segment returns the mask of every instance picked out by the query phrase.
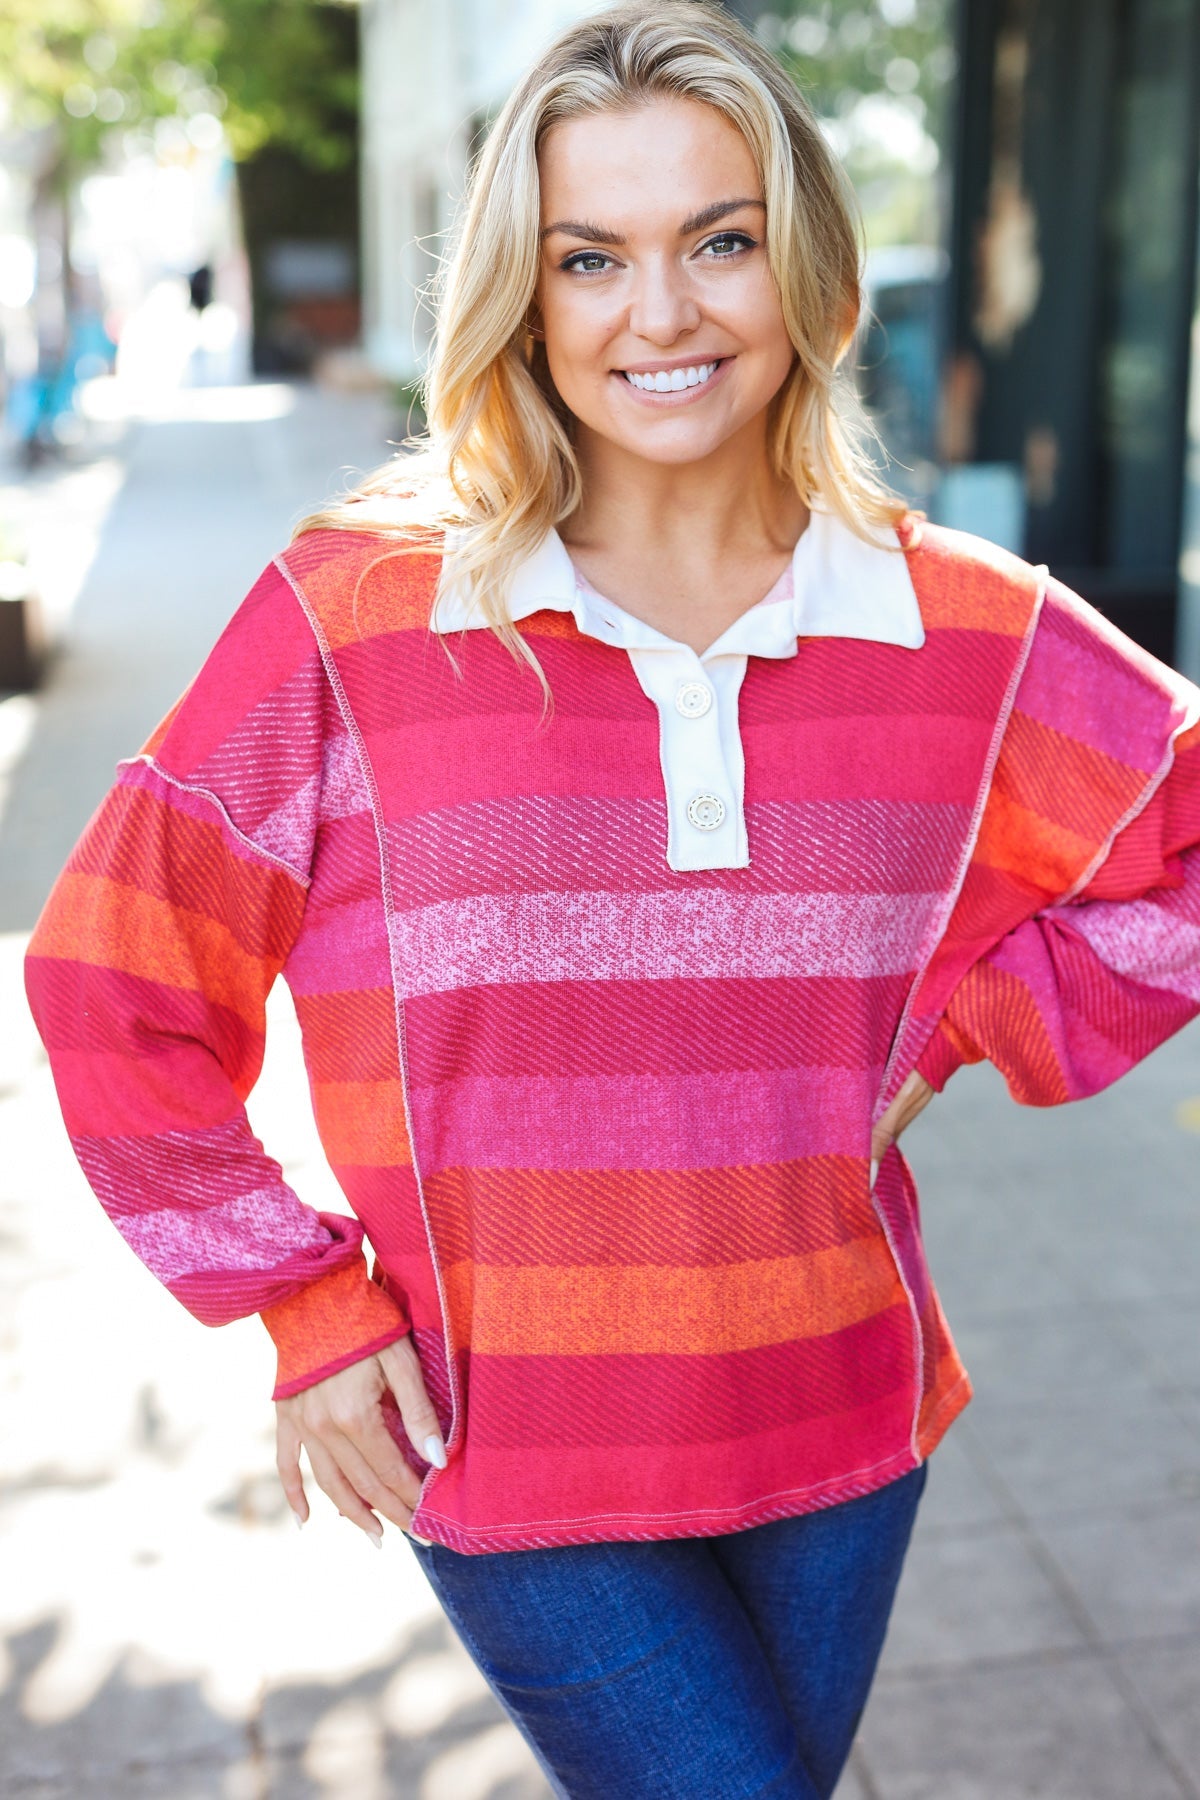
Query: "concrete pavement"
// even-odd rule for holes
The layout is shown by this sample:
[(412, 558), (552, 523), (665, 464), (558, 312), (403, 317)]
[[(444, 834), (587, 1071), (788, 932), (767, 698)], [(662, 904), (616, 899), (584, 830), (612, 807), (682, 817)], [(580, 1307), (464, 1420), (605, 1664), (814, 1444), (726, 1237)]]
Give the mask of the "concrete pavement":
[[(0, 1278), (0, 1791), (23, 1796), (267, 1800), (545, 1800), (546, 1784), (449, 1631), (404, 1541), (390, 1532), (380, 1557), (315, 1495), (313, 1524), (298, 1538), (273, 1476), (269, 1343), (256, 1321), (206, 1334), (138, 1267), (87, 1192), (62, 1133), (44, 1060), (19, 998), (19, 954), (46, 888), (113, 772), (185, 684), (235, 604), (300, 513), (336, 485), (341, 466), (373, 467), (400, 428), (377, 401), (278, 387), (180, 395), (176, 415), (138, 424), (93, 465), (0, 496), (24, 512), (69, 645), (40, 697), (0, 701), (0, 1240), (6, 1253)], [(963, 1070), (910, 1134), (930, 1264), (978, 1395), (937, 1450), (873, 1696), (837, 1800), (1200, 1800), (1200, 1031), (1192, 1027), (1098, 1100), (1041, 1114), (1014, 1108), (991, 1071)], [(306, 1110), (294, 1020), (276, 996), (267, 1069), (250, 1105), (258, 1129), (307, 1198), (339, 1206)]]

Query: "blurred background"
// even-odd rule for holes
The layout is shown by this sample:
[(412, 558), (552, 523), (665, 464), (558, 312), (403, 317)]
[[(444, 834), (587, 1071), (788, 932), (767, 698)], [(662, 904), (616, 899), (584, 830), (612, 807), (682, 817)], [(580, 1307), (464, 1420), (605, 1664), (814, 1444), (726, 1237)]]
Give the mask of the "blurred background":
[[(0, 1777), (4, 1795), (459, 1800), (545, 1800), (549, 1789), (452, 1637), (399, 1533), (380, 1557), (320, 1499), (299, 1539), (274, 1481), (270, 1345), (256, 1321), (207, 1334), (163, 1294), (116, 1238), (76, 1171), (21, 992), (20, 957), (47, 888), (113, 773), (184, 687), (241, 597), (299, 517), (419, 424), (417, 389), (432, 322), (423, 299), (475, 149), (518, 74), (555, 29), (596, 8), (560, 0), (0, 0)], [(964, 1070), (912, 1133), (931, 1266), (977, 1395), (936, 1453), (877, 1683), (837, 1800), (1200, 1800), (1200, 1039), (1193, 1027), (1091, 1103), (1019, 1116), (988, 1069)], [(1200, 678), (1200, 0), (811, 0), (809, 5), (733, 6), (808, 93), (857, 188), (866, 225), (868, 299), (854, 378), (891, 454), (889, 478), (935, 519), (981, 533), (1049, 566), (1150, 651)], [(342, 1207), (312, 1130), (290, 1003), (276, 994), (266, 1072), (250, 1104), (258, 1130), (307, 1200)]]

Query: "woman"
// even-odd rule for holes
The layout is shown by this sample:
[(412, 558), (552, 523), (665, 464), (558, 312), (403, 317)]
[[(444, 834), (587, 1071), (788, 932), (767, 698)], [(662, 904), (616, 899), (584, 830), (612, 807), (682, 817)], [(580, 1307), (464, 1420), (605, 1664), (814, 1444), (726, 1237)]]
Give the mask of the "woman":
[[(383, 1519), (404, 1529), (455, 1625), (561, 1793), (573, 1796), (829, 1796), (868, 1695), (931, 1451), (972, 1395), (924, 1263), (916, 1192), (895, 1138), (961, 1062), (992, 1057), (1018, 1100), (1042, 1105), (1097, 1091), (1195, 1014), (1199, 987), (1200, 693), (1120, 637), (1041, 568), (907, 514), (854, 446), (837, 380), (860, 313), (858, 238), (845, 186), (811, 114), (771, 59), (716, 7), (677, 3), (620, 8), (571, 28), (528, 74), (498, 120), (477, 168), (443, 296), (430, 389), (431, 446), (312, 520), (259, 579), (181, 703), (120, 775), (56, 887), (30, 947), (29, 988), (82, 1165), (127, 1240), (185, 1304), (211, 1324), (259, 1310), (278, 1347), (279, 1470), (299, 1521), (308, 1516), (298, 1451), (341, 1513), (381, 1543)], [(321, 1137), (357, 1218), (314, 1214), (249, 1132), (241, 1105), (261, 1065), (264, 997), (282, 970), (296, 1000)]]

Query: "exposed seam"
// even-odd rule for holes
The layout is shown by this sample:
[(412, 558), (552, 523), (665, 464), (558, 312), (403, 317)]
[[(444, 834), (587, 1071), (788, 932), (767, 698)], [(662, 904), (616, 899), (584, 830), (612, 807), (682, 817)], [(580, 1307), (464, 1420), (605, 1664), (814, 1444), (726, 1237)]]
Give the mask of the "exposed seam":
[[(451, 1404), (451, 1420), (446, 1449), (452, 1445), (460, 1416), (460, 1403), (455, 1353), (447, 1297), (435, 1246), (418, 1160), (412, 1115), (405, 1026), (398, 973), (397, 941), (389, 862), (380, 796), (366, 745), (346, 694), (323, 628), (300, 583), (295, 579), (281, 557), (273, 559), (295, 595), (312, 630), (338, 707), (354, 746), (369, 797), (380, 859), (380, 876), (391, 969), (401, 1087), (414, 1178), (439, 1300)], [(424, 1478), (416, 1506), (422, 1506), (427, 1485), (431, 1486), (440, 1471), (432, 1467)]]
[[(743, 1506), (729, 1506), (674, 1512), (642, 1513), (611, 1512), (573, 1517), (523, 1521), (518, 1525), (485, 1527), (473, 1532), (463, 1527), (460, 1521), (429, 1508), (425, 1515), (426, 1519), (444, 1521), (465, 1536), (490, 1536), (509, 1535), (545, 1528), (561, 1528), (610, 1522), (665, 1523), (734, 1516), (753, 1511), (777, 1501), (803, 1496), (841, 1486), (859, 1476), (869, 1475), (910, 1453), (898, 1451), (871, 1464), (849, 1471), (832, 1481), (818, 1482), (805, 1487), (784, 1489), (763, 1495)], [(917, 1455), (917, 1463), (926, 1460)]]
[(918, 1424), (924, 1392), (924, 1345), (923, 1330), (914, 1293), (909, 1283), (888, 1221), (879, 1204), (876, 1189), (872, 1188), (870, 1194), (871, 1206), (885, 1236), (897, 1275), (905, 1293), (912, 1321), (914, 1368), (913, 1377), (914, 1399), (909, 1438), (911, 1451), (919, 1460)]
[(116, 765), (118, 769), (140, 764), (150, 769), (170, 786), (180, 791), (204, 799), (213, 806), (233, 836), (255, 855), (277, 866), (293, 877), (303, 888), (308, 889), (311, 884), (310, 878), (296, 869), (281, 857), (258, 844), (236, 825), (219, 797), (210, 790), (197, 784), (185, 782), (172, 775), (149, 753), (140, 753), (136, 756), (124, 758)]
[[(999, 709), (956, 874), (935, 923), (930, 927), (928, 951), (914, 973), (881, 1082), (872, 1124), (886, 1111), (888, 1086), (901, 1051), (919, 990), (950, 920), (969, 869), (1005, 733), (1019, 684), (1025, 669), (1048, 584), (1048, 565), (1038, 566), (1038, 586), (1031, 615)], [(870, 1194), (872, 1208), (884, 1233), (898, 1277), (908, 1302), (914, 1333), (914, 1400), (909, 1439), (913, 1455), (920, 1458), (918, 1437), (921, 1406), (924, 1396), (924, 1335), (915, 1295), (909, 1282), (889, 1223), (881, 1207), (874, 1187)], [(908, 1166), (896, 1143), (892, 1144), (904, 1167)]]
[(972, 815), (955, 879), (947, 893), (940, 916), (931, 932), (928, 952), (918, 966), (909, 991), (882, 1079), (873, 1123), (878, 1122), (889, 1101), (885, 1098), (921, 986), (944, 935), (966, 879), (973, 855), (1000, 753), (1018, 688), (1028, 660), (1048, 587), (1049, 573), (1048, 564), (1037, 566), (1038, 588), (1020, 649), (1001, 701)]
[(1116, 838), (1148, 805), (1169, 773), (1175, 761), (1175, 746), (1177, 738), (1200, 719), (1200, 691), (1190, 698), (1183, 719), (1171, 734), (1160, 766), (1147, 780), (1145, 787), (1111, 830), (1094, 857), (1073, 885), (1048, 908), (1042, 910), (1048, 912), (1067, 904), (1077, 897), (1098, 872), (1110, 855)]
[(971, 1386), (973, 1398), (974, 1389), (968, 1372), (964, 1365), (963, 1372), (946, 1392), (926, 1421), (926, 1431), (932, 1430), (950, 1405), (958, 1396), (960, 1389), (967, 1386)]

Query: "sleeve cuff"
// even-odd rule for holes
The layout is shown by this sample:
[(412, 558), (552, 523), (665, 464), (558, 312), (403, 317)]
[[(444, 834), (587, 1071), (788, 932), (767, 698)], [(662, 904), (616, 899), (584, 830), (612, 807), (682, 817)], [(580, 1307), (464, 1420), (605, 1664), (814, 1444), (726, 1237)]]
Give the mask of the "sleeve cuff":
[(950, 1034), (943, 1021), (938, 1026), (916, 1064), (917, 1071), (939, 1094), (953, 1073), (969, 1059)]
[(311, 1386), (366, 1356), (372, 1355), (407, 1333), (410, 1323), (396, 1300), (368, 1276), (362, 1258), (310, 1283), (288, 1298), (265, 1309), (259, 1314), (275, 1344), (278, 1357), (277, 1378), (272, 1398), (277, 1401)]

